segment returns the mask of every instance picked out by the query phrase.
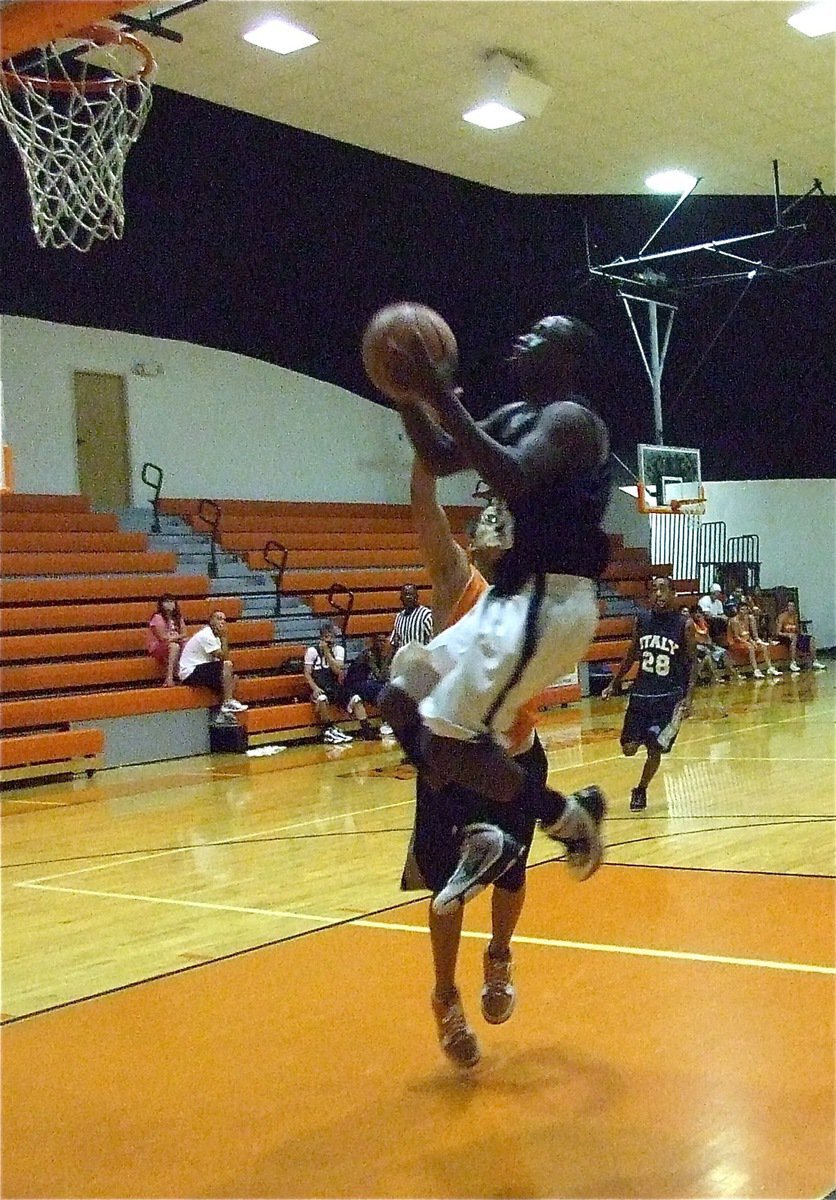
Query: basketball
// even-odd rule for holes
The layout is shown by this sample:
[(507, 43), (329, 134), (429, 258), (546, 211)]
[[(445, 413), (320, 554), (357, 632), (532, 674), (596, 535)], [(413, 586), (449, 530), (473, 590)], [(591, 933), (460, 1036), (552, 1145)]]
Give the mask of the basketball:
[(393, 364), (392, 347), (400, 347), (407, 351), (411, 349), (415, 335), (420, 334), (433, 362), (444, 365), (452, 375), (458, 364), (458, 349), (454, 334), (444, 319), (430, 307), (413, 302), (403, 301), (388, 305), (378, 310), (367, 324), (362, 341), (362, 359), (367, 376), (378, 389), (395, 402), (411, 399), (411, 395), (391, 378), (391, 368)]

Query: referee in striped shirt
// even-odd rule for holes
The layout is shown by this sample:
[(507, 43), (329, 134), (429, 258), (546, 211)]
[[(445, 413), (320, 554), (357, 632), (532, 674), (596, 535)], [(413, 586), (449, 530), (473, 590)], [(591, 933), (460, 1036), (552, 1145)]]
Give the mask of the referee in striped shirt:
[(429, 607), (419, 604), (418, 592), (414, 585), (407, 585), (402, 588), (400, 593), (402, 609), (397, 616), (389, 639), (393, 654), (403, 646), (415, 642), (426, 645), (433, 637), (432, 611)]

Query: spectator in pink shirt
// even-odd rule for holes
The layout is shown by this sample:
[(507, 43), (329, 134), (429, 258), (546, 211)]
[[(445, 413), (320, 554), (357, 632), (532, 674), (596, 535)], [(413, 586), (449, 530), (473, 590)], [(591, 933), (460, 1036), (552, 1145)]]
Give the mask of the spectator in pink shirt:
[(164, 594), (159, 598), (156, 611), (149, 622), (146, 640), (147, 653), (165, 670), (164, 686), (169, 687), (173, 686), (182, 647), (186, 640), (186, 630), (177, 599), (172, 594)]

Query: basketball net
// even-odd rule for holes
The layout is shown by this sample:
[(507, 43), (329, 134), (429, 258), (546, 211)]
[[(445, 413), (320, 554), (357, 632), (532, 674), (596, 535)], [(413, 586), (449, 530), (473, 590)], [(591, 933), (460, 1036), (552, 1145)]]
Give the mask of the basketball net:
[(137, 38), (108, 26), (94, 26), (65, 41), (53, 42), (0, 64), (0, 115), (18, 151), (26, 178), (35, 237), (40, 246), (88, 251), (97, 240), (122, 237), (124, 229), (123, 171), (128, 152), (142, 132), (152, 101), (150, 78), (156, 66), (150, 52)]

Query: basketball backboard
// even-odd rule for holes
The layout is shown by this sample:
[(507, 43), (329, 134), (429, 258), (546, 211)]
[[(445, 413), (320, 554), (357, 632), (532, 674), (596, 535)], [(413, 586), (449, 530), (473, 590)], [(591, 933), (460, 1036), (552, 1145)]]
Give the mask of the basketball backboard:
[(641, 513), (670, 513), (677, 512), (681, 503), (685, 512), (704, 501), (705, 495), (702, 484), (700, 454), (698, 449), (644, 444), (638, 444), (639, 480), (637, 506)]

